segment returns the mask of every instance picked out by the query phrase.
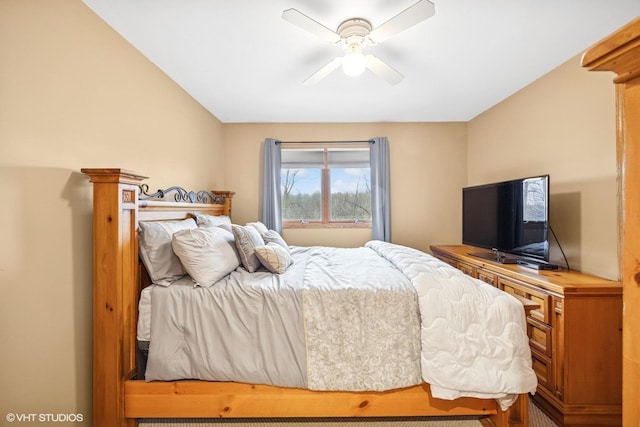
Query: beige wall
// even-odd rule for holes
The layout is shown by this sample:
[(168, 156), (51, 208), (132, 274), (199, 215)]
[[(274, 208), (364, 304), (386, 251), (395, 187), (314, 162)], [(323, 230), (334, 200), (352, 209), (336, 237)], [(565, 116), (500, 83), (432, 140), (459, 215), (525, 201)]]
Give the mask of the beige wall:
[[(259, 204), (262, 142), (267, 137), (288, 141), (365, 140), (377, 136), (388, 136), (390, 149), (392, 242), (424, 250), (431, 244), (456, 242), (460, 241), (460, 188), (466, 183), (466, 123), (379, 123), (339, 124), (331, 123), (291, 124), (224, 124), (224, 131), (226, 172), (225, 183), (237, 193), (234, 203), (234, 221), (240, 223), (257, 220), (261, 216)], [(371, 239), (371, 231), (362, 229), (344, 230), (295, 230), (284, 230), (283, 237), (292, 244), (305, 245), (357, 246)]]
[[(617, 246), (617, 180), (615, 142), (615, 94), (609, 73), (590, 73), (580, 67), (580, 57), (575, 57), (509, 98), (469, 122), (468, 127), (468, 167), (469, 185), (549, 173), (551, 188), (550, 205), (550, 220), (572, 268), (612, 279), (618, 279)], [(553, 258), (562, 263), (561, 254), (554, 247)]]
[[(80, 413), (87, 421), (73, 425), (90, 425), (91, 408), (92, 248), (92, 199), (88, 179), (78, 171), (83, 167), (122, 167), (151, 176), (150, 186), (154, 190), (179, 183), (191, 189), (224, 186), (222, 124), (100, 20), (79, 0), (0, 0), (0, 191), (2, 195), (0, 231), (0, 424), (4, 425), (7, 413)], [(38, 421), (19, 425), (49, 425)]]

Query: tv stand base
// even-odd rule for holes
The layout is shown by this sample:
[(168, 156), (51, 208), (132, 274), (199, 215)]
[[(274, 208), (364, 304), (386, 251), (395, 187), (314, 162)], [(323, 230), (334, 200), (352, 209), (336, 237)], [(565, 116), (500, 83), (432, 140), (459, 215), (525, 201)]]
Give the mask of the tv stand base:
[(507, 257), (500, 253), (492, 252), (480, 252), (476, 253), (468, 253), (468, 255), (500, 263), (501, 264), (518, 264), (520, 259), (509, 257)]
[(502, 264), (516, 264), (521, 266), (530, 268), (538, 270), (555, 270), (559, 269), (559, 266), (554, 264), (548, 263), (538, 263), (534, 261), (529, 261), (518, 258), (505, 256), (503, 253), (497, 252), (469, 252), (468, 255), (492, 261)]
[(531, 262), (523, 260), (519, 260), (518, 259), (517, 264), (521, 266), (530, 268), (538, 270), (555, 270), (559, 269), (559, 266), (554, 264), (546, 263), (541, 263)]

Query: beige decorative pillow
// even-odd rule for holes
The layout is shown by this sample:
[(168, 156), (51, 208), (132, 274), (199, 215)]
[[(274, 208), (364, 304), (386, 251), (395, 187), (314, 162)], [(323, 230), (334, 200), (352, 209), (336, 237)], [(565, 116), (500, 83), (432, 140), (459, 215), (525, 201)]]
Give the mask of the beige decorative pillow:
[(259, 268), (261, 264), (254, 251), (254, 247), (264, 246), (264, 241), (256, 229), (251, 226), (243, 226), (232, 224), (232, 230), (235, 240), (236, 247), (243, 266), (248, 272), (254, 272)]
[(199, 285), (205, 287), (211, 286), (237, 268), (240, 264), (240, 259), (236, 250), (233, 234), (220, 227), (205, 226), (196, 229), (184, 230), (177, 232), (173, 235), (172, 246), (174, 251), (179, 258), (189, 276)]
[(279, 244), (271, 242), (264, 246), (254, 248), (255, 253), (262, 265), (268, 269), (271, 272), (275, 274), (283, 274), (289, 266), (293, 263), (293, 259), (288, 251)]
[(153, 283), (165, 286), (169, 285), (175, 280), (185, 275), (186, 273), (179, 259), (173, 251), (171, 242), (173, 234), (181, 230), (198, 228), (194, 219), (188, 217), (188, 219), (176, 221), (156, 221), (140, 222), (139, 247), (140, 255)]

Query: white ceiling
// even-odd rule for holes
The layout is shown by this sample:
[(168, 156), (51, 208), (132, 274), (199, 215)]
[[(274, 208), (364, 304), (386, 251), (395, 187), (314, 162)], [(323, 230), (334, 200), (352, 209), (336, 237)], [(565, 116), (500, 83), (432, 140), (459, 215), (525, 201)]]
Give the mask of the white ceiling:
[(314, 86), (305, 86), (301, 82), (342, 52), (339, 48), (326, 43), (281, 18), (283, 9), (294, 8), (333, 30), (345, 19), (356, 17), (368, 19), (375, 28), (412, 4), (417, 0), (82, 0), (97, 14), (222, 122), (303, 122), (468, 121), (574, 56), (640, 14), (640, 0), (434, 0), (436, 15), (368, 50), (405, 75), (405, 79), (393, 87), (368, 71), (358, 77), (347, 77), (339, 69)]

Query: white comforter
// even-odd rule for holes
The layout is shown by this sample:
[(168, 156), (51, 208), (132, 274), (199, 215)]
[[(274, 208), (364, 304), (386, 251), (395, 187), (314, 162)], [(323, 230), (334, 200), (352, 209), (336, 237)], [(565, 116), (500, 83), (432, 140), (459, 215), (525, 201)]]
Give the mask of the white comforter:
[(523, 307), (519, 301), (494, 287), (472, 278), (436, 258), (410, 248), (373, 240), (366, 245), (388, 259), (409, 277), (418, 292), (421, 320), (421, 340), (422, 344), (421, 365), (423, 380), (431, 385), (432, 396), (445, 399), (453, 399), (464, 396), (498, 399), (503, 409), (509, 408), (519, 393), (536, 393), (537, 379), (531, 365), (531, 358)]
[(523, 306), (513, 297), (469, 276), (425, 253), (407, 247), (372, 240), (363, 248), (349, 249), (327, 248), (293, 248), (295, 263), (281, 276), (266, 272), (248, 273), (240, 268), (210, 288), (194, 288), (185, 278), (167, 287), (153, 286), (150, 318), (140, 319), (141, 324), (147, 322), (151, 327), (147, 380), (173, 380), (186, 378), (259, 383), (316, 389), (379, 390), (402, 387), (425, 381), (430, 384), (433, 397), (448, 399), (466, 396), (498, 399), (505, 410), (519, 393), (535, 392), (537, 381), (532, 369)]

